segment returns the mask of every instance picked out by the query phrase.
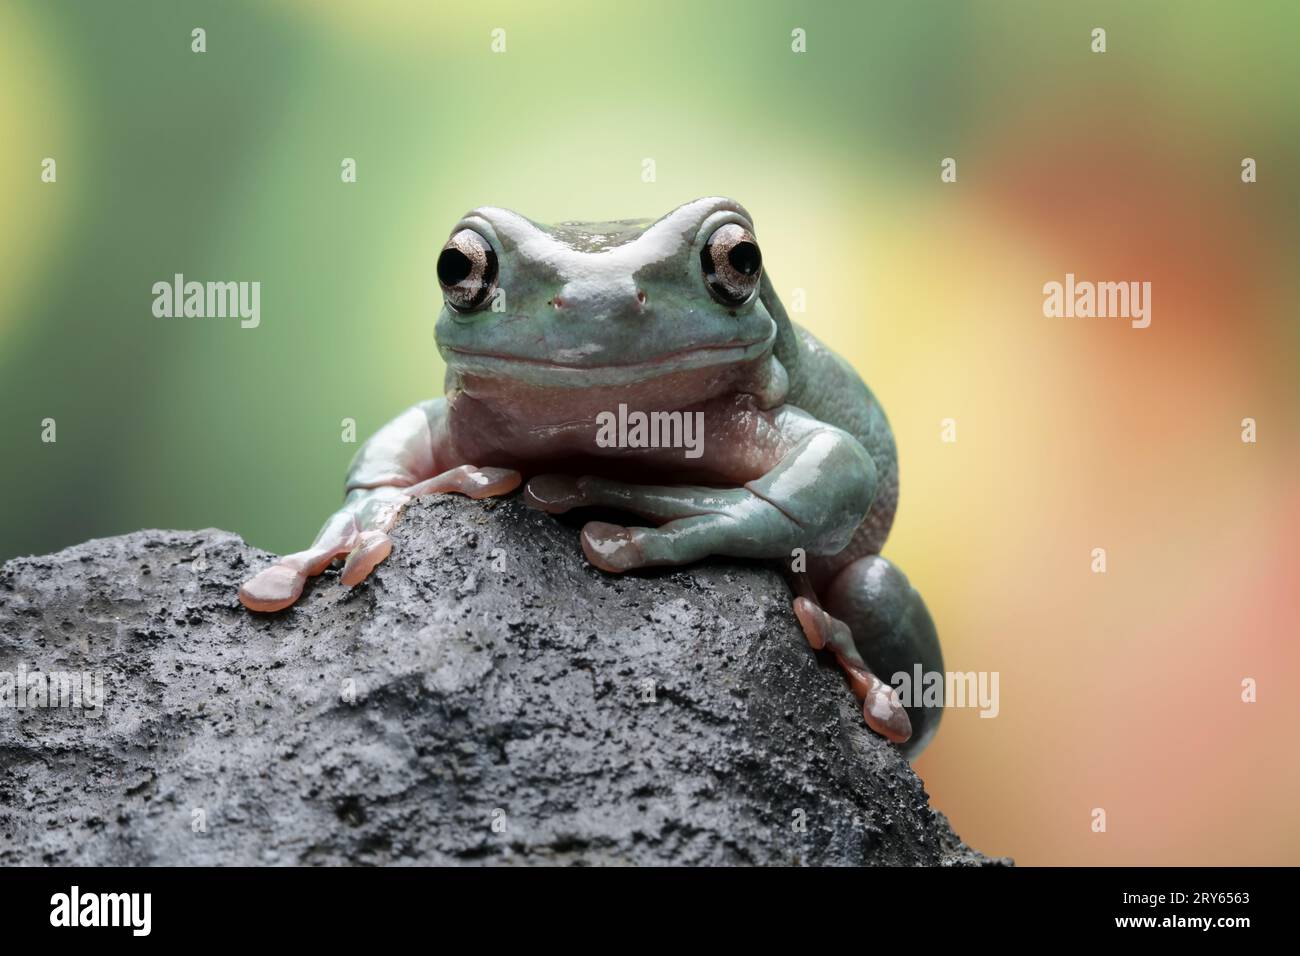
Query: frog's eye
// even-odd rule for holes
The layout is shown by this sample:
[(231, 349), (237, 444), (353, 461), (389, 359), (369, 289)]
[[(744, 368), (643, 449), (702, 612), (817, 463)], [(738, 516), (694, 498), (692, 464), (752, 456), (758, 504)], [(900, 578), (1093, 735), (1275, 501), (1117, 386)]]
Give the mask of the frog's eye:
[(754, 235), (748, 230), (736, 223), (726, 223), (712, 233), (701, 250), (701, 263), (707, 285), (715, 298), (727, 305), (738, 305), (750, 297), (759, 284), (761, 272), (761, 254)]
[(466, 228), (452, 235), (438, 257), (436, 271), (446, 302), (457, 311), (472, 311), (486, 302), (496, 285), (498, 268), (496, 255), (490, 243), (476, 231)]

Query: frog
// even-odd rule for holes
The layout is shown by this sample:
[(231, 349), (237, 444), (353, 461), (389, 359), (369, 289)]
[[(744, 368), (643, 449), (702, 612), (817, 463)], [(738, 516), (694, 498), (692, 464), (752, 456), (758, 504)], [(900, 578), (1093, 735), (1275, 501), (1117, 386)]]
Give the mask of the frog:
[[(790, 317), (774, 289), (749, 212), (733, 199), (710, 197), (687, 202), (660, 218), (540, 224), (502, 207), (477, 207), (454, 223), (434, 265), (442, 297), (433, 335), (445, 367), (444, 396), (417, 403), (383, 426), (358, 450), (347, 473), (343, 506), (328, 518), (308, 549), (281, 557), (243, 583), (238, 598), (253, 613), (278, 613), (298, 601), (308, 580), (337, 565), (342, 586), (358, 587), (393, 550), (392, 530), (406, 504), (424, 495), (456, 493), (476, 500), (519, 493), (526, 505), (580, 524), (579, 544), (588, 564), (612, 576), (660, 566), (689, 566), (714, 556), (778, 563), (789, 582), (792, 614), (809, 646), (838, 665), (868, 727), (914, 759), (936, 734), (943, 704), (902, 701), (889, 675), (943, 672), (942, 653), (932, 616), (904, 573), (881, 554), (896, 513), (899, 488), (897, 447), (891, 427), (875, 396), (851, 365)], [(666, 441), (637, 441), (626, 424), (637, 416), (662, 423)], [(684, 452), (677, 425), (685, 418), (700, 425), (698, 438)]]

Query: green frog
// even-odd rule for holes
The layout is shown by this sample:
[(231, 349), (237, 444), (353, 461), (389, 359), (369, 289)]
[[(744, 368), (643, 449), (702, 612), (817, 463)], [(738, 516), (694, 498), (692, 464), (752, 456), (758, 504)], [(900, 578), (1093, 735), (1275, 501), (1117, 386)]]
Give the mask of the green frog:
[(842, 669), (870, 727), (915, 757), (938, 729), (942, 706), (905, 705), (887, 679), (894, 674), (944, 670), (937, 634), (924, 602), (901, 571), (880, 554), (895, 515), (898, 496), (897, 454), (889, 423), (871, 391), (847, 363), (788, 317), (770, 281), (750, 214), (734, 200), (707, 198), (687, 203), (659, 219), (541, 225), (503, 208), (479, 207), (455, 223), (435, 265), (444, 300), (436, 325), (437, 346), (446, 364), (445, 395), (405, 410), (365, 443), (349, 468), (344, 505), (327, 520), (310, 548), (284, 557), (243, 584), (238, 597), (253, 612), (278, 612), (298, 600), (307, 580), (341, 559), (341, 584), (356, 587), (392, 550), (389, 532), (406, 504), (419, 495), (454, 492), (477, 499), (521, 490), (526, 504), (553, 514), (594, 507), (636, 517), (626, 525), (590, 519), (581, 530), (581, 548), (590, 564), (613, 575), (659, 565), (685, 565), (712, 555), (779, 560), (791, 582), (794, 613), (811, 648), (828, 651)]

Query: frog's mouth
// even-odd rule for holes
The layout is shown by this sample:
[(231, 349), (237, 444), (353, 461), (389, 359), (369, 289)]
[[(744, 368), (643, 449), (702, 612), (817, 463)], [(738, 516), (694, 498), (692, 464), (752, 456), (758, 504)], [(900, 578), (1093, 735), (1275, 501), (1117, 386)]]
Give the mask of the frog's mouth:
[(634, 384), (678, 373), (744, 365), (762, 358), (772, 346), (774, 335), (750, 341), (734, 341), (696, 346), (670, 352), (646, 360), (617, 363), (581, 362), (569, 363), (445, 346), (440, 349), (449, 367), (461, 375), (508, 380), (543, 387), (575, 388)]

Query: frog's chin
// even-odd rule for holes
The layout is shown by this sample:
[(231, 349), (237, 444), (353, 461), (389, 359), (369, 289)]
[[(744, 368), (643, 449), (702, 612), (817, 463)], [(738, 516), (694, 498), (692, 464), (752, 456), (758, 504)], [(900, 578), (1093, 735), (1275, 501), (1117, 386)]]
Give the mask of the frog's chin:
[[(446, 386), (449, 403), (458, 404), (466, 398), (475, 407), (490, 409), (498, 422), (528, 422), (531, 429), (581, 427), (584, 422), (590, 424), (598, 413), (625, 407), (646, 412), (669, 411), (696, 406), (727, 396), (747, 396), (764, 409), (783, 402), (789, 381), (782, 365), (767, 349), (748, 359), (749, 350), (742, 348), (724, 361), (656, 364), (650, 373), (639, 366), (617, 367), (618, 375), (597, 379), (598, 369), (566, 369), (543, 378), (526, 378), (514, 367), (507, 370), (450, 366)], [(715, 359), (723, 350), (712, 350)]]
[(449, 370), (460, 379), (494, 380), (532, 387), (558, 389), (631, 386), (692, 372), (744, 367), (765, 358), (772, 346), (772, 337), (747, 342), (730, 342), (687, 348), (636, 362), (605, 364), (565, 364), (552, 361), (471, 350), (450, 346), (440, 348)]

